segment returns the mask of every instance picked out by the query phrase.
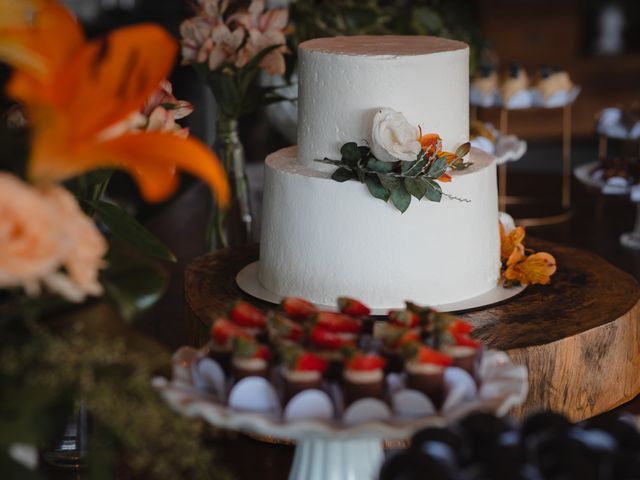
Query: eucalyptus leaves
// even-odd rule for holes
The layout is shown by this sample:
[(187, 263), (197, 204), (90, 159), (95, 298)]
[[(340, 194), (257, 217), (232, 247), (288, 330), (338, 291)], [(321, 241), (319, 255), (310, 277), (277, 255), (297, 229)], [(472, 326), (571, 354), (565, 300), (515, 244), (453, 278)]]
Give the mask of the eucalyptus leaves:
[(355, 179), (365, 184), (373, 196), (386, 202), (390, 199), (394, 206), (404, 213), (410, 205), (412, 196), (419, 200), (425, 198), (430, 201), (439, 202), (443, 196), (454, 198), (443, 192), (439, 182), (449, 182), (452, 178), (447, 174), (447, 170), (462, 170), (471, 166), (471, 162), (465, 162), (463, 158), (470, 150), (470, 143), (460, 145), (454, 154), (441, 151), (437, 146), (441, 144), (438, 135), (425, 135), (420, 137), (421, 148), (415, 160), (390, 162), (377, 159), (368, 146), (359, 146), (354, 142), (345, 143), (340, 150), (341, 160), (326, 159), (316, 161), (334, 165), (339, 168), (330, 176), (334, 181), (342, 182)]

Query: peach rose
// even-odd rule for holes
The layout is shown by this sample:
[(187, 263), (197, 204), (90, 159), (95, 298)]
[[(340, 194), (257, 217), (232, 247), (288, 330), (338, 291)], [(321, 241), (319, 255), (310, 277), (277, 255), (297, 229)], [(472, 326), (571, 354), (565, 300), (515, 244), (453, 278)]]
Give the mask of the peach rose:
[(67, 275), (57, 272), (44, 278), (44, 282), (52, 290), (72, 301), (81, 302), (87, 295), (96, 296), (102, 295), (103, 290), (98, 280), (98, 273), (100, 269), (106, 267), (106, 262), (102, 259), (107, 252), (108, 246), (106, 241), (93, 222), (79, 207), (74, 197), (64, 188), (57, 186), (49, 186), (42, 189), (42, 193), (46, 200), (56, 208), (57, 216), (65, 228), (65, 232), (71, 243), (71, 247), (63, 259), (62, 264), (65, 268)]
[(70, 249), (70, 241), (63, 229), (64, 223), (56, 216), (56, 209), (44, 199), (38, 190), (31, 187), (11, 174), (0, 172), (0, 288), (9, 288), (22, 287), (30, 295), (40, 294), (40, 280), (58, 269)]
[(29, 296), (39, 295), (43, 286), (73, 302), (83, 301), (87, 295), (101, 295), (102, 287), (98, 281), (98, 272), (105, 264), (103, 258), (107, 250), (107, 243), (94, 224), (81, 210), (72, 195), (64, 188), (54, 185), (38, 188), (30, 186), (11, 174), (0, 172), (0, 288), (23, 288)]

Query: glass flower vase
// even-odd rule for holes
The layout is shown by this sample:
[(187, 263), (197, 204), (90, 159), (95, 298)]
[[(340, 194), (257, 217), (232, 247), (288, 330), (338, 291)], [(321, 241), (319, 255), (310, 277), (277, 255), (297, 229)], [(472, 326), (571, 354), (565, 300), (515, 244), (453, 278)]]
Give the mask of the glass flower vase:
[(216, 139), (213, 147), (224, 167), (228, 177), (231, 190), (231, 202), (227, 208), (222, 208), (214, 202), (207, 231), (207, 241), (209, 251), (245, 244), (252, 242), (253, 222), (249, 183), (246, 173), (246, 163), (245, 152), (238, 134), (238, 119), (221, 116), (216, 123)]

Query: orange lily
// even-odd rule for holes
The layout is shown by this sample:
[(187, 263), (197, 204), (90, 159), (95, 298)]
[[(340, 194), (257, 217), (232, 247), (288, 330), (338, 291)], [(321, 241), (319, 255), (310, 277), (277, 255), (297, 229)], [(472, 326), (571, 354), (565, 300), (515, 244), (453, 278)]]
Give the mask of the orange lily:
[(499, 222), (501, 245), (501, 260), (504, 261), (509, 259), (513, 253), (521, 247), (525, 237), (525, 229), (521, 226), (515, 228), (507, 235), (501, 222)]
[(172, 68), (177, 47), (170, 35), (160, 27), (149, 24), (122, 28), (97, 41), (86, 41), (79, 25), (67, 10), (52, 0), (40, 0), (44, 4), (36, 13), (32, 27), (18, 32), (11, 38), (19, 45), (46, 59), (43, 72), (27, 69), (5, 57), (16, 69), (7, 87), (8, 95), (24, 104), (32, 127), (32, 148), (28, 168), (28, 177), (37, 182), (61, 181), (97, 168), (118, 168), (127, 170), (137, 182), (144, 197), (150, 201), (159, 201), (168, 197), (177, 187), (176, 169), (181, 169), (203, 178), (213, 190), (220, 204), (227, 205), (230, 194), (226, 173), (215, 155), (203, 144), (193, 139), (180, 137), (168, 132), (131, 132), (113, 136), (114, 127), (139, 110)]
[(504, 274), (505, 280), (516, 281), (523, 285), (534, 284), (540, 284), (545, 285), (550, 283), (550, 277), (557, 271), (556, 262), (553, 256), (545, 252), (539, 252), (527, 257), (521, 261), (516, 261), (516, 258), (512, 264), (509, 258), (509, 265)]

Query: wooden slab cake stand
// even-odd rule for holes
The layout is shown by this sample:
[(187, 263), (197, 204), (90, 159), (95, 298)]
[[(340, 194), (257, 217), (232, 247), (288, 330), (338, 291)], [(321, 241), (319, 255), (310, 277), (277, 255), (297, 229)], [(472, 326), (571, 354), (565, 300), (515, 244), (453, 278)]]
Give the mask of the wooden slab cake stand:
[[(636, 281), (629, 275), (589, 252), (529, 238), (526, 245), (538, 251), (547, 251), (554, 255), (558, 264), (558, 271), (549, 286), (531, 286), (521, 295), (502, 304), (460, 314), (475, 326), (473, 336), (489, 347), (506, 351), (514, 361), (528, 366), (530, 389), (527, 400), (511, 414), (520, 417), (540, 409), (550, 409), (563, 413), (575, 422), (600, 414), (632, 399), (640, 393), (640, 290)], [(245, 266), (258, 259), (258, 245), (213, 252), (197, 258), (187, 268), (185, 274), (185, 297), (194, 345), (202, 345), (207, 341), (209, 324), (235, 298), (244, 298), (261, 307), (269, 308), (270, 304), (248, 297), (236, 287), (235, 276)]]

